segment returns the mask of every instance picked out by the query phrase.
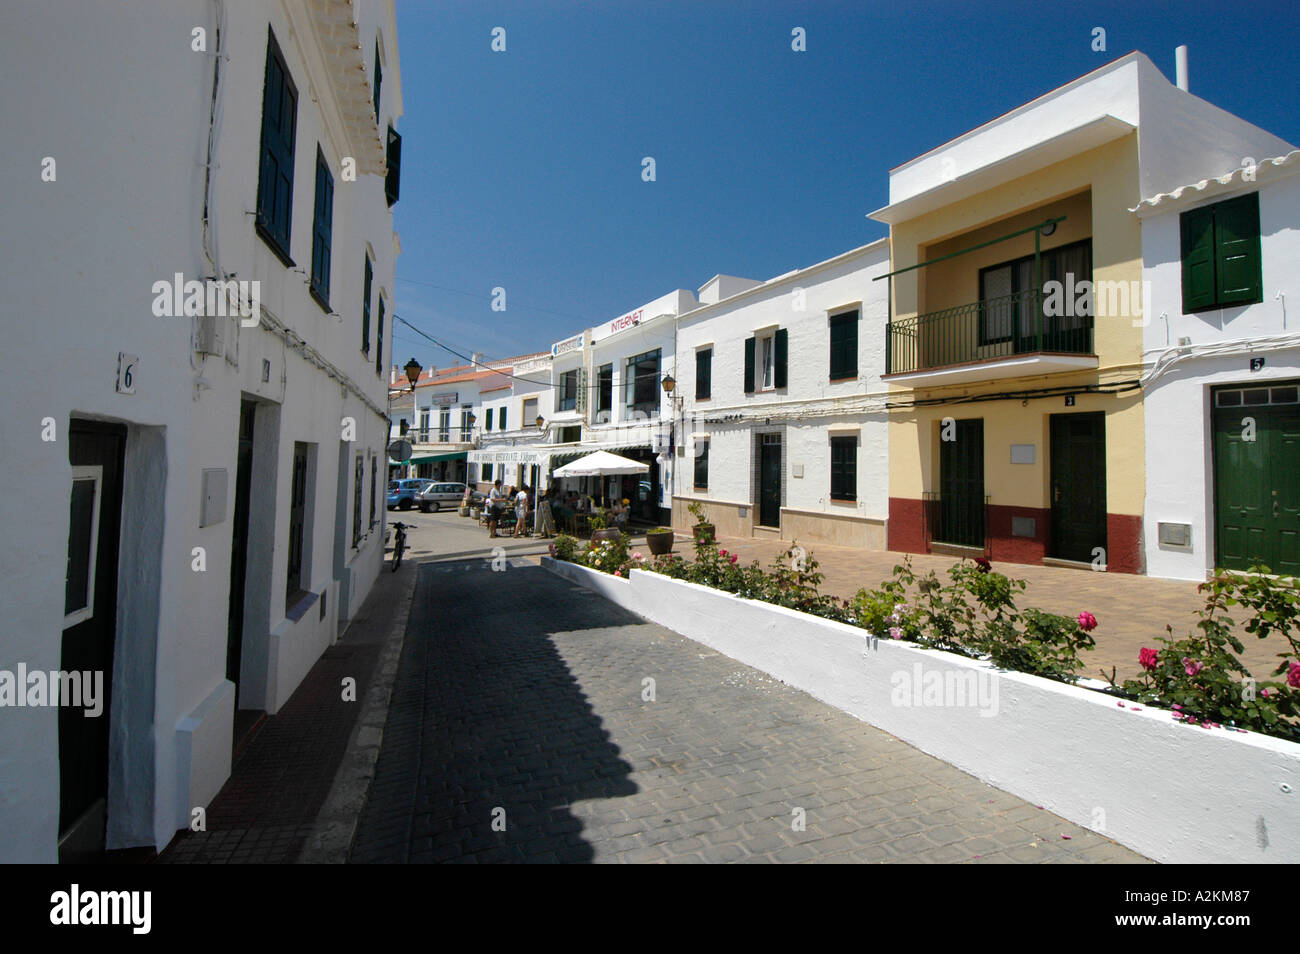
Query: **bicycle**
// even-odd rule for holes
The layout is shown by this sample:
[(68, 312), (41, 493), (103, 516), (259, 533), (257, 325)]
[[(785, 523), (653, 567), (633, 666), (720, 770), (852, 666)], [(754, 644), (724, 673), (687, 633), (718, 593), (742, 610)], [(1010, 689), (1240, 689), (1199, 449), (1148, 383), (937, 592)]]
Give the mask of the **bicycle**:
[(392, 566), (391, 569), (395, 573), (400, 565), (406, 542), (406, 535), (405, 531), (408, 526), (400, 522), (393, 523), (395, 534)]

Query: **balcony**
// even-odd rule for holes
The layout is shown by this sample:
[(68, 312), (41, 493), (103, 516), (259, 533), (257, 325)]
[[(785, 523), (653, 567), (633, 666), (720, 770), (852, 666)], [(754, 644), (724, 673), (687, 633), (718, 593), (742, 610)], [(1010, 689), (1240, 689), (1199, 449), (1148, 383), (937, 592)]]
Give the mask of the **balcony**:
[(932, 385), (1092, 369), (1099, 365), (1093, 350), (1093, 319), (1091, 315), (1044, 315), (1042, 292), (1030, 290), (897, 320), (886, 325), (886, 375), (894, 382)]

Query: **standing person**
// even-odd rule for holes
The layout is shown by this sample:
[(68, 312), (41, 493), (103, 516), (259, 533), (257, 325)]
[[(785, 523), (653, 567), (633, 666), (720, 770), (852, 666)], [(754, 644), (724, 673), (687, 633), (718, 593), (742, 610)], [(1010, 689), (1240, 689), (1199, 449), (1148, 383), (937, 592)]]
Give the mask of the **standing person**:
[(553, 517), (551, 499), (554, 495), (554, 487), (548, 489), (538, 502), (536, 509), (536, 520), (535, 533), (544, 538), (549, 538), (555, 534), (555, 525)]
[(505, 506), (506, 498), (502, 490), (502, 482), (499, 478), (494, 481), (492, 489), (489, 493), (487, 504), (488, 512), (488, 525), (490, 538), (496, 538), (499, 517)]
[(516, 524), (511, 537), (521, 537), (527, 534), (526, 520), (528, 511), (528, 495), (526, 486), (520, 488), (515, 499)]

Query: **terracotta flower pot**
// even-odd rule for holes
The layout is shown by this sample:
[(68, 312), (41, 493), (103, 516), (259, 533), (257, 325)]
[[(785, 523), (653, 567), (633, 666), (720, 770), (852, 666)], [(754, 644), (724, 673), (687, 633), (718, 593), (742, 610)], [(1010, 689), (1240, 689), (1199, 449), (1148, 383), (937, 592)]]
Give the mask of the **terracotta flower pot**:
[(592, 532), (591, 539), (593, 542), (610, 541), (617, 541), (621, 535), (621, 531), (615, 528), (605, 528), (596, 530)]
[(694, 537), (697, 542), (708, 543), (715, 541), (715, 529), (713, 524), (697, 524), (692, 528)]
[(674, 541), (674, 535), (672, 531), (658, 532), (651, 532), (646, 533), (646, 542), (651, 553), (655, 555), (663, 555), (672, 552)]

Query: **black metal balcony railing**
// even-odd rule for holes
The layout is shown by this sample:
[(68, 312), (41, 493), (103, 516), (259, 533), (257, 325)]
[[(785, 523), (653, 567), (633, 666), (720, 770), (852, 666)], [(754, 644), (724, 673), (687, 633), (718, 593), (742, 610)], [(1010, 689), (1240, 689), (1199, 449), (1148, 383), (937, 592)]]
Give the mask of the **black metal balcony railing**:
[(938, 492), (923, 492), (923, 503), (924, 537), (927, 547), (932, 543), (937, 543), (982, 548), (986, 557), (990, 555), (989, 523), (988, 519), (989, 495), (955, 494), (944, 495)]
[(907, 373), (985, 360), (1039, 352), (1093, 354), (1093, 319), (1091, 315), (1045, 315), (1043, 309), (1044, 297), (1040, 291), (1030, 290), (894, 321), (886, 324), (886, 373)]

